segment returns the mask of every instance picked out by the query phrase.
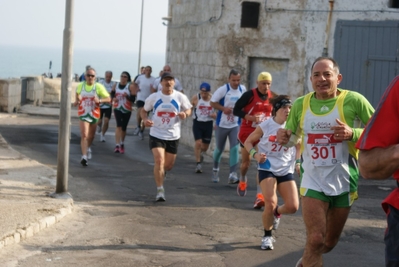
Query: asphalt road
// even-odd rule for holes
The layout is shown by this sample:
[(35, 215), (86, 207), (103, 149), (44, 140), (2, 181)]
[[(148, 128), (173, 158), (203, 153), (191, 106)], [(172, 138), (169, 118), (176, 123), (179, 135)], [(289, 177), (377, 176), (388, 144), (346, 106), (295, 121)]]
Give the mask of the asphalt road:
[[(279, 267), (294, 266), (304, 249), (305, 232), (300, 209), (296, 214), (282, 217), (280, 228), (274, 232), (276, 240), (274, 251), (262, 251), (259, 246), (262, 235), (261, 212), (252, 209), (256, 189), (254, 176), (255, 166), (249, 171), (249, 189), (246, 197), (237, 197), (236, 186), (227, 184), (228, 168), (226, 159), (222, 159), (221, 182), (217, 184), (211, 182), (212, 162), (210, 157), (205, 158), (204, 173), (196, 175), (192, 149), (181, 144), (174, 169), (169, 173), (165, 182), (166, 203), (155, 203), (156, 188), (152, 173), (153, 163), (152, 155), (148, 147), (148, 130), (144, 141), (132, 135), (134, 121), (133, 117), (128, 130), (125, 155), (114, 154), (114, 123), (113, 119), (105, 143), (100, 143), (98, 134), (92, 147), (93, 157), (86, 169), (80, 165), (80, 139), (77, 119), (73, 119), (70, 147), (69, 190), (75, 202), (75, 211), (54, 226), (19, 244), (0, 249), (0, 266), (205, 266), (268, 266)], [(369, 181), (361, 180), (359, 184), (360, 199), (354, 205), (340, 240), (336, 248), (324, 257), (325, 266), (384, 266), (384, 251), (383, 234), (385, 226), (385, 217), (379, 203), (395, 185), (393, 181)], [(53, 168), (57, 167), (58, 119), (37, 116), (17, 115), (0, 121), (0, 132), (12, 147), (25, 155)]]

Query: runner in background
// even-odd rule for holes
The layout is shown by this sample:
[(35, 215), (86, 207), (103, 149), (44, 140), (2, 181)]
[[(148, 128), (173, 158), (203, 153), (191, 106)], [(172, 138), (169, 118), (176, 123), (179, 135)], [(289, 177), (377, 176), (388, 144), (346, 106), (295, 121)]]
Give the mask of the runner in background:
[[(236, 103), (233, 110), (233, 114), (241, 118), (242, 120), (238, 136), (238, 139), (240, 143), (241, 151), (240, 181), (237, 187), (237, 194), (240, 196), (245, 196), (247, 192), (247, 176), (246, 176), (251, 160), (249, 153), (244, 147), (244, 143), (247, 138), (255, 129), (260, 123), (270, 118), (271, 117), (273, 108), (269, 101), (273, 97), (277, 95), (270, 90), (272, 83), (272, 75), (268, 72), (261, 72), (258, 76), (256, 83), (258, 87), (244, 93)], [(256, 176), (257, 186), (257, 192), (255, 202), (253, 208), (258, 209), (264, 206), (264, 199), (261, 188), (258, 181), (258, 176)], [(258, 140), (252, 145), (256, 145), (259, 141)]]
[[(112, 104), (110, 103), (101, 103), (100, 108), (100, 118), (98, 122), (98, 127), (97, 132), (101, 134), (100, 136), (100, 140), (101, 142), (105, 142), (105, 133), (107, 132), (109, 125), (109, 121), (111, 117), (112, 111)], [(111, 93), (112, 89), (115, 84), (115, 83), (112, 79), (113, 75), (112, 71), (106, 71), (105, 74), (105, 79), (100, 80), (99, 83), (101, 83), (106, 89), (108, 93)]]
[(193, 116), (193, 133), (195, 141), (194, 150), (196, 160), (196, 164), (195, 173), (202, 173), (203, 154), (207, 151), (212, 138), (213, 128), (213, 120), (216, 119), (216, 114), (210, 104), (211, 94), (211, 85), (205, 82), (200, 85), (199, 91), (201, 92), (194, 94), (191, 100), (194, 109)]
[(76, 91), (76, 99), (73, 106), (79, 106), (78, 109), (79, 123), (81, 138), (81, 143), (80, 141), (82, 155), (80, 163), (85, 167), (88, 166), (88, 162), (92, 157), (91, 145), (94, 139), (97, 124), (100, 117), (100, 109), (99, 105), (103, 102), (110, 102), (111, 99), (109, 94), (102, 84), (95, 82), (96, 76), (96, 72), (94, 68), (89, 67), (85, 74), (85, 81), (78, 84)]

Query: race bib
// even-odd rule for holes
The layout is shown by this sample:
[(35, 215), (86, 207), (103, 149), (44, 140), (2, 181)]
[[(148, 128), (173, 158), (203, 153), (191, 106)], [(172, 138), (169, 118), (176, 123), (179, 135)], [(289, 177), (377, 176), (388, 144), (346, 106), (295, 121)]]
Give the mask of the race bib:
[(331, 166), (342, 163), (342, 152), (343, 148), (342, 145), (342, 141), (334, 139), (334, 135), (331, 133), (322, 134), (324, 133), (313, 134), (309, 133), (307, 142), (306, 146), (310, 156), (312, 164), (316, 166)]

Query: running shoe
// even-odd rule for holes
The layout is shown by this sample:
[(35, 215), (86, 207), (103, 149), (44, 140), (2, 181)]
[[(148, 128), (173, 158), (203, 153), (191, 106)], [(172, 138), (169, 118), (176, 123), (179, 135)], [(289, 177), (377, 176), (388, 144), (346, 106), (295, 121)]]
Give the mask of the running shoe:
[(276, 230), (277, 230), (279, 226), (281, 217), (281, 214), (278, 218), (276, 215), (274, 215), (273, 228), (271, 229)]
[(265, 203), (264, 202), (264, 198), (262, 194), (260, 193), (258, 193), (256, 197), (256, 198), (253, 208), (256, 209), (262, 209), (260, 208), (264, 207)]
[(301, 257), (296, 264), (295, 267), (303, 267), (302, 261), (302, 257)]
[(217, 183), (219, 182), (219, 171), (217, 170), (213, 170), (212, 182)]
[(101, 142), (106, 142), (105, 139), (104, 135), (101, 134), (100, 139)]
[(134, 129), (133, 134), (135, 136), (137, 136), (139, 134), (140, 130), (140, 128), (138, 127)]
[(88, 161), (86, 157), (84, 156), (82, 156), (80, 164), (81, 162), (82, 166), (86, 167), (87, 165), (88, 167)]
[(195, 170), (196, 173), (202, 173), (202, 167), (200, 163), (198, 163)]
[(237, 186), (237, 194), (242, 197), (244, 197), (246, 195), (247, 191), (247, 177), (245, 177), (245, 181), (239, 181), (238, 185)]
[(90, 146), (87, 151), (87, 159), (90, 159), (88, 160), (92, 159), (92, 152)]
[(120, 147), (119, 152), (122, 154), (124, 154), (125, 150), (124, 149), (124, 144), (121, 144)]
[(273, 242), (275, 242), (275, 239), (273, 237), (269, 236), (266, 236), (262, 238), (261, 245), (261, 249), (264, 250), (272, 250), (274, 249)]
[(139, 135), (140, 140), (144, 140), (144, 135), (142, 131), (139, 131), (138, 135)]
[(118, 145), (117, 145), (114, 150), (114, 153), (120, 153), (120, 149)]
[(158, 189), (156, 197), (156, 201), (159, 202), (167, 201), (166, 200), (164, 192), (164, 189)]
[(236, 172), (232, 172), (232, 174), (231, 172), (228, 179), (228, 183), (230, 184), (234, 184), (239, 183), (239, 178), (238, 180), (237, 174)]

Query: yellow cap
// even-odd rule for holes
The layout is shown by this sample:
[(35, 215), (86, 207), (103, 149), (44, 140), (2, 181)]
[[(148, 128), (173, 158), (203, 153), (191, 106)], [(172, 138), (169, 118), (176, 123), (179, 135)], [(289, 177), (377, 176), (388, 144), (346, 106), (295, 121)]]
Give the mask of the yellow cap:
[(258, 76), (257, 81), (263, 81), (265, 80), (272, 81), (272, 77), (270, 73), (268, 72), (261, 72)]

